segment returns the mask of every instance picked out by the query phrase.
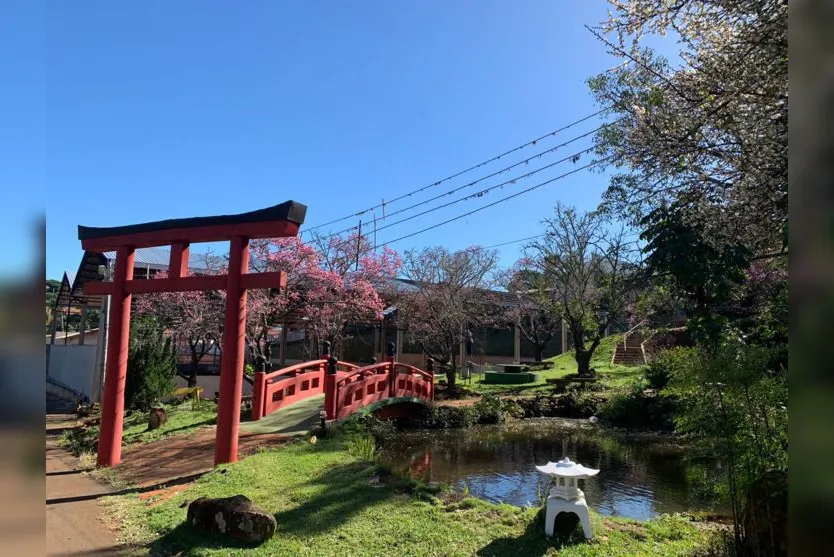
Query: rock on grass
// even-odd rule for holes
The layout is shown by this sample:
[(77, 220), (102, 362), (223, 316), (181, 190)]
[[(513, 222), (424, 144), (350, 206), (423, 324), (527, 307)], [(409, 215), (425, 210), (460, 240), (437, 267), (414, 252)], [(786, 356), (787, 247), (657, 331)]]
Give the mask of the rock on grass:
[(231, 497), (214, 499), (206, 498), (199, 498), (189, 504), (187, 514), (187, 522), (194, 527), (211, 532), (219, 533), (248, 543), (259, 544), (269, 539), (274, 535), (277, 525), (275, 518), (271, 515), (255, 507), (249, 499), (241, 494)]

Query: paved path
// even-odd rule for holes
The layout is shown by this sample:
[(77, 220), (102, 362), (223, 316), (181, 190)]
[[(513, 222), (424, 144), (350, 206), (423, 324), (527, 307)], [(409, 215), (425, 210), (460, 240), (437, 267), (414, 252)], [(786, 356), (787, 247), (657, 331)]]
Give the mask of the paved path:
[(77, 459), (59, 446), (60, 434), (68, 420), (74, 420), (74, 415), (47, 414), (46, 422), (46, 555), (55, 557), (120, 555), (116, 535), (105, 526), (101, 519), (103, 512), (98, 500), (101, 496), (111, 492), (110, 488), (93, 480), (77, 468)]

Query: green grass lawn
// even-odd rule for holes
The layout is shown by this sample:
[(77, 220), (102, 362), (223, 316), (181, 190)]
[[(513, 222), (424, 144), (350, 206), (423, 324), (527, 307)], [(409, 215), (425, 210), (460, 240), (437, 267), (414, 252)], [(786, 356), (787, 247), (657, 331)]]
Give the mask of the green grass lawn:
[[(683, 516), (666, 516), (646, 523), (593, 516), (595, 536), (588, 544), (574, 533), (565, 543), (565, 547), (544, 537), (542, 521), (535, 510), (505, 505), (495, 505), (461, 495), (435, 494), (410, 480), (396, 480), (381, 485), (370, 482), (376, 467), (349, 454), (344, 437), (320, 440), (316, 445), (303, 442), (264, 451), (203, 476), (195, 484), (165, 500), (141, 501), (135, 493), (106, 498), (112, 516), (123, 522), (122, 541), (137, 548), (137, 554), (221, 556), (242, 554), (280, 556), (378, 556), (387, 555), (428, 556), (511, 555), (515, 557), (550, 555), (571, 556), (597, 556), (620, 555), (683, 556), (705, 542), (706, 534)], [(276, 516), (277, 534), (260, 547), (246, 549), (243, 544), (195, 530), (184, 522), (188, 502), (200, 497), (221, 497), (244, 494), (262, 509)]]
[[(148, 431), (148, 412), (132, 412), (125, 415), (122, 446), (137, 443), (148, 443), (172, 435), (178, 435), (188, 433), (198, 428), (215, 424), (217, 411), (216, 405), (213, 401), (202, 400), (198, 408), (193, 408), (190, 400), (177, 405), (167, 405), (165, 409), (169, 420), (157, 430)], [(99, 426), (82, 426), (65, 432), (61, 443), (77, 455), (96, 450), (99, 434)]]
[[(520, 395), (527, 394), (546, 393), (551, 391), (553, 387), (546, 383), (546, 379), (556, 379), (576, 372), (577, 364), (572, 352), (567, 352), (545, 360), (551, 364), (551, 368), (543, 371), (535, 371), (539, 377), (539, 382), (523, 385), (498, 385), (481, 383), (481, 377), (473, 377), (471, 383), (461, 382), (464, 386), (479, 394)], [(595, 351), (591, 361), (591, 367), (595, 369), (601, 382), (610, 387), (619, 387), (638, 377), (643, 372), (643, 366), (612, 365), (611, 361), (616, 345), (621, 339), (623, 335), (613, 335), (603, 339)]]

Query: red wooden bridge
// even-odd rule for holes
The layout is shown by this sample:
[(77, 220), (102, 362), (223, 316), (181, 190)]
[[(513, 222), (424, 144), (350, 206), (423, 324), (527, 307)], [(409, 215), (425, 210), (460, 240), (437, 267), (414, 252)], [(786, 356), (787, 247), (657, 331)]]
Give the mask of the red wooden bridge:
[(341, 420), (363, 408), (380, 417), (404, 417), (410, 415), (418, 408), (433, 400), (434, 392), (434, 374), (430, 371), (426, 371), (395, 361), (393, 345), (388, 346), (389, 359), (362, 367), (341, 361), (329, 355), (329, 348), (325, 342), (325, 352), (323, 358), (291, 366), (268, 373), (255, 372), (252, 408), (252, 420), (257, 421), (268, 415), (308, 398), (324, 394), (324, 409), (326, 420), (331, 421)]

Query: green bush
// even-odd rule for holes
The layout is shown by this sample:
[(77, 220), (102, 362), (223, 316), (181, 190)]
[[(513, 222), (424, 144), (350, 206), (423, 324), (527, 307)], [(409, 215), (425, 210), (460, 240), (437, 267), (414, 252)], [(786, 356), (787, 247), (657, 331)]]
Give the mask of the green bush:
[(778, 362), (773, 353), (781, 348), (750, 344), (747, 338), (735, 329), (726, 329), (718, 346), (710, 350), (701, 349), (691, 365), (672, 375), (665, 391), (677, 396), (680, 401), (680, 409), (675, 421), (679, 431), (690, 436), (694, 442), (693, 448), (700, 451), (703, 456), (718, 457), (724, 464), (721, 477), (715, 479), (715, 485), (724, 484), (726, 492), (735, 510), (734, 520), (738, 528), (743, 515), (746, 491), (761, 478), (771, 472), (788, 470), (788, 392), (787, 371), (783, 366), (773, 367)]
[(502, 401), (497, 395), (491, 394), (485, 394), (473, 407), (473, 411), (476, 415), (476, 422), (482, 424), (497, 424), (504, 422), (504, 415)]
[(176, 374), (176, 358), (171, 338), (164, 336), (162, 327), (152, 320), (145, 320), (132, 327), (125, 388), (125, 408), (146, 411), (158, 404), (160, 400), (170, 394), (175, 388), (174, 378)]
[(397, 431), (395, 426), (390, 420), (380, 420), (371, 414), (358, 413), (353, 415), (337, 426), (336, 433), (340, 433), (355, 437), (356, 436), (371, 436), (375, 441), (377, 445), (382, 445), (386, 439), (388, 439)]
[(525, 410), (517, 400), (507, 400), (502, 402), (502, 409), (504, 413), (508, 418), (515, 419), (521, 419), (525, 418), (526, 414)]
[(250, 378), (254, 377), (255, 372), (255, 368), (253, 364), (249, 363), (245, 363), (244, 368), (244, 374)]
[(663, 394), (646, 392), (647, 383), (643, 380), (638, 380), (614, 392), (600, 407), (597, 414), (600, 420), (607, 425), (620, 427), (646, 429), (662, 431), (673, 431), (675, 427), (674, 421), (678, 408), (677, 398)]
[(422, 427), (430, 429), (452, 429), (468, 427), (476, 423), (478, 419), (477, 413), (474, 407), (469, 407), (463, 406), (459, 407), (431, 405), (424, 410), (418, 420), (418, 424)]
[(680, 375), (686, 367), (692, 364), (697, 358), (697, 349), (692, 347), (677, 347), (663, 350), (650, 360), (645, 370), (644, 375), (650, 388), (658, 389), (663, 389), (668, 385), (670, 378), (676, 375)]
[(588, 391), (582, 390), (569, 390), (566, 394), (559, 398), (556, 413), (559, 417), (576, 418), (588, 418), (596, 414), (599, 408), (601, 399)]
[(367, 435), (355, 437), (349, 440), (347, 447), (349, 453), (356, 457), (369, 462), (374, 462), (377, 450), (376, 442), (373, 436)]

